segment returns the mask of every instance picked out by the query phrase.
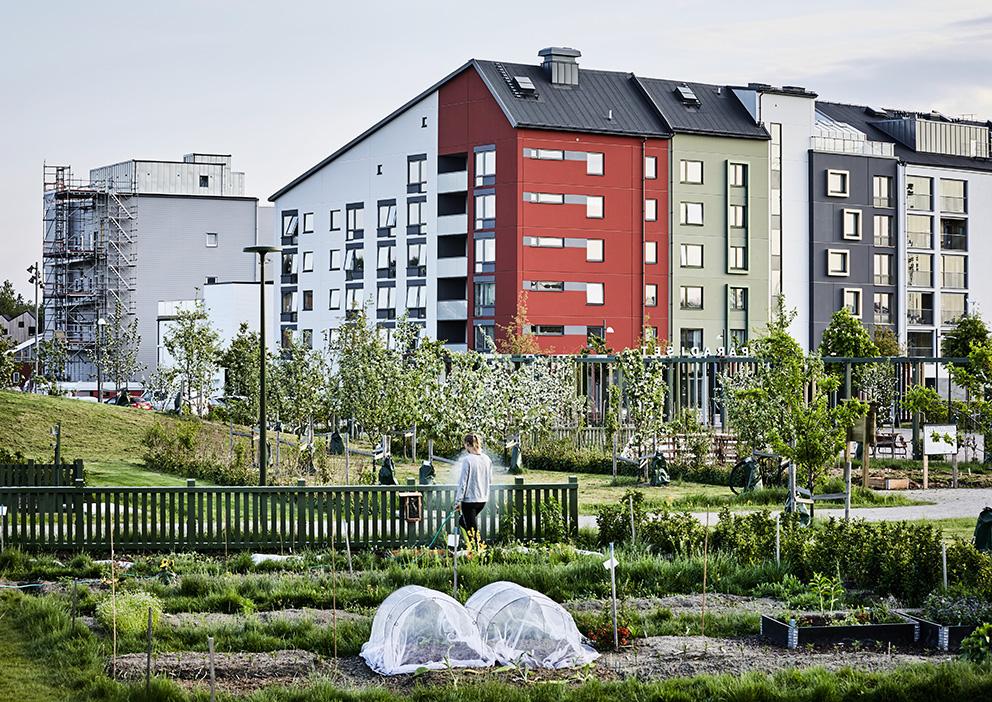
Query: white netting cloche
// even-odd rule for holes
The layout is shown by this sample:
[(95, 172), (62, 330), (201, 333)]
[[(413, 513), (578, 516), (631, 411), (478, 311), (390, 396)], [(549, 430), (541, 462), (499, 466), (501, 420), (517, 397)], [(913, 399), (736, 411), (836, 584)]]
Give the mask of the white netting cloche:
[(598, 658), (599, 654), (585, 643), (585, 639), (578, 630), (571, 615), (560, 605), (543, 594), (512, 582), (500, 581), (483, 587), (470, 597), (465, 606), (475, 621), (483, 640), (493, 651), (501, 663), (553, 669), (584, 665)]
[(405, 586), (390, 594), (379, 607), (373, 621), (370, 639), (362, 647), (360, 655), (373, 670), (384, 675), (395, 675), (415, 672), (422, 668), (437, 670), (452, 667), (488, 667), (495, 663), (495, 655), (483, 641), (475, 624), (462, 605), (447, 594), (419, 586)]

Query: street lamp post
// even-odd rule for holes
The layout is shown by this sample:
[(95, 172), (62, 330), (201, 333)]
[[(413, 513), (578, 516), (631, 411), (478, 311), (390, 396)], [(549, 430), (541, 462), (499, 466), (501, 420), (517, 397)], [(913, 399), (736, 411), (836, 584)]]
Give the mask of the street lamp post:
[(97, 402), (102, 404), (102, 357), (103, 335), (103, 330), (107, 323), (105, 319), (101, 317), (97, 323), (96, 345), (97, 357)]
[(40, 371), (40, 334), (41, 328), (39, 294), (39, 289), (44, 289), (43, 273), (37, 261), (26, 270), (30, 274), (29, 283), (34, 285), (35, 311), (35, 356), (34, 373), (32, 377), (32, 388), (37, 381), (37, 377)]
[(265, 380), (266, 360), (265, 294), (265, 261), (267, 254), (281, 252), (281, 246), (265, 245), (256, 245), (243, 248), (246, 253), (258, 254), (259, 262), (260, 307), (259, 328), (260, 332), (259, 343), (260, 352), (259, 357), (260, 386), (259, 391), (259, 447), (258, 451), (259, 471), (259, 482), (263, 487), (266, 482), (266, 464), (267, 460), (266, 443)]

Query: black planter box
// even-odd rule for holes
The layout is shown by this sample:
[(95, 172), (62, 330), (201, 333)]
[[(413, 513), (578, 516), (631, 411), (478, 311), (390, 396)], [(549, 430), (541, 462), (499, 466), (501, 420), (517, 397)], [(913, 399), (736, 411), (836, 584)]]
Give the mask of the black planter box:
[(976, 629), (978, 625), (942, 625), (927, 620), (915, 614), (901, 613), (918, 623), (920, 634), (920, 644), (943, 651), (959, 651), (962, 640)]
[(801, 626), (788, 623), (767, 615), (761, 615), (760, 630), (761, 636), (773, 644), (792, 649), (807, 645), (820, 646), (859, 642), (889, 643), (907, 645), (912, 645), (919, 640), (920, 623), (901, 613), (896, 614), (905, 621), (899, 623), (820, 626)]

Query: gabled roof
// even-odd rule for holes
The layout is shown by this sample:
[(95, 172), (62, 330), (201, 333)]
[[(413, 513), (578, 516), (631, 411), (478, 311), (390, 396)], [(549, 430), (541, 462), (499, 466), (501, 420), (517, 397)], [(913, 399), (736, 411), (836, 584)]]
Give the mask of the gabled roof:
[[(930, 118), (924, 113), (915, 113), (893, 110), (887, 110), (889, 117), (880, 117), (872, 113), (871, 108), (865, 106), (840, 103), (817, 101), (816, 105), (817, 109), (833, 119), (844, 122), (865, 133), (871, 140), (893, 143), (895, 155), (902, 161), (908, 164), (982, 171), (992, 171), (992, 159), (968, 157), (916, 151), (881, 130), (875, 123), (888, 119), (917, 114), (922, 119)], [(963, 123), (984, 126), (988, 123), (965, 121)]]
[[(664, 117), (670, 129), (676, 133), (703, 134), (749, 138), (768, 139), (769, 135), (763, 127), (757, 124), (732, 90), (724, 86), (690, 82), (648, 78), (638, 78), (639, 83)], [(683, 100), (679, 93), (679, 88), (689, 88), (699, 104)]]
[[(542, 66), (479, 60), (475, 65), (485, 83), (514, 127), (642, 136), (669, 137), (671, 133), (652, 105), (639, 88), (636, 77), (629, 73), (580, 69), (579, 86), (559, 86), (551, 84)], [(517, 76), (529, 78), (536, 89), (534, 95), (518, 96), (519, 92), (511, 83)]]

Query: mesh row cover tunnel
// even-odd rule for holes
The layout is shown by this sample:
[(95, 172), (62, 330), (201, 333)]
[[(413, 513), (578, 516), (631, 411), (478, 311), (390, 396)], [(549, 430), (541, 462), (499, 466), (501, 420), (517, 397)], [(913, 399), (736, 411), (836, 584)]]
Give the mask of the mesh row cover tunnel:
[(470, 597), (465, 606), (474, 619), (483, 640), (493, 651), (501, 663), (553, 669), (584, 665), (598, 658), (599, 654), (585, 643), (585, 639), (578, 630), (571, 615), (560, 605), (543, 594), (512, 582), (500, 581), (483, 587)]
[(360, 654), (372, 670), (384, 675), (394, 675), (412, 673), (422, 668), (437, 670), (452, 667), (487, 667), (494, 664), (495, 656), (488, 646), (484, 643), (474, 622), (461, 604), (446, 594), (419, 586), (405, 586), (390, 594), (378, 608), (373, 621), (370, 639), (362, 647)]

